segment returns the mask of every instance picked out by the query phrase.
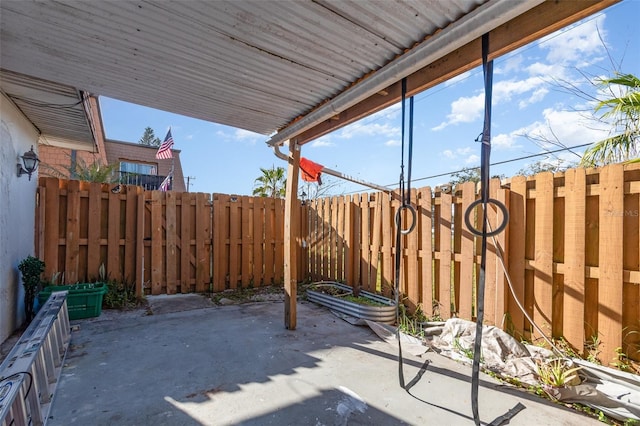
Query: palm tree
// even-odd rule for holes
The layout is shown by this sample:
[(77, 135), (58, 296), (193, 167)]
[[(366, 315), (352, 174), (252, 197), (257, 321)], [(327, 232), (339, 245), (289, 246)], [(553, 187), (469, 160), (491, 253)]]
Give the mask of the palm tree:
[(598, 102), (595, 108), (595, 114), (604, 109), (607, 110), (601, 115), (601, 119), (612, 120), (613, 124), (613, 131), (617, 134), (596, 143), (585, 151), (580, 164), (587, 166), (596, 166), (625, 161), (640, 162), (638, 155), (640, 151), (640, 79), (632, 74), (624, 74), (616, 73), (614, 78), (600, 80), (601, 84), (609, 88), (612, 97)]
[(262, 175), (254, 180), (254, 184), (253, 195), (263, 197), (284, 198), (286, 189), (285, 185), (286, 183), (285, 169), (282, 167), (277, 167), (273, 166), (269, 169), (260, 168)]
[(116, 183), (118, 180), (117, 171), (119, 164), (115, 163), (110, 165), (104, 164), (98, 159), (89, 163), (81, 158), (70, 159), (70, 166), (54, 166), (43, 163), (42, 167), (44, 176), (50, 176), (62, 179), (71, 179), (101, 183)]

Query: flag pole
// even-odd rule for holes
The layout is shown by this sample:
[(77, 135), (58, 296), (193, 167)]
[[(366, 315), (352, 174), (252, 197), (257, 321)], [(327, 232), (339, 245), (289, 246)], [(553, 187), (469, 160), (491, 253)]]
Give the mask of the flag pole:
[[(173, 178), (175, 162), (175, 159), (173, 155), (173, 150), (171, 147), (171, 159), (172, 161), (170, 173), (170, 186), (172, 191), (173, 189), (173, 183), (174, 179)], [(171, 126), (170, 125), (169, 131), (171, 130)]]

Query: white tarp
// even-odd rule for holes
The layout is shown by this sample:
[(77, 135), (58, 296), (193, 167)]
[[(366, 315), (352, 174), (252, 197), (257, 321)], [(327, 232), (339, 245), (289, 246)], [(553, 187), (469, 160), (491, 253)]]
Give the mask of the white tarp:
[[(611, 417), (622, 421), (629, 419), (640, 420), (640, 376), (601, 366), (579, 359), (572, 358), (566, 361), (579, 366), (580, 384), (559, 388), (543, 386), (547, 393), (560, 401), (579, 403), (601, 411)], [(557, 357), (553, 352), (536, 346), (524, 345), (502, 330), (493, 326), (484, 326), (483, 331), (481, 351), (482, 366), (499, 374), (519, 379), (523, 383), (539, 385), (536, 361), (542, 362)], [(475, 337), (476, 323), (455, 318), (447, 320), (441, 334), (427, 341), (427, 345), (444, 355), (460, 361), (471, 363), (472, 361), (468, 355), (472, 356)]]

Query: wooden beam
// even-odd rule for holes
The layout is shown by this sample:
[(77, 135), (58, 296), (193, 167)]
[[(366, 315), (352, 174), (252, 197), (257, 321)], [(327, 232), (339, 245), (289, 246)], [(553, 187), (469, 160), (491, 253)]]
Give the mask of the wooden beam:
[[(491, 47), (489, 58), (494, 59), (600, 11), (620, 1), (621, 0), (588, 0), (580, 1), (563, 0), (559, 1), (547, 1), (495, 29), (490, 31)], [(481, 65), (481, 38), (478, 38), (407, 77), (407, 96), (413, 96)], [(400, 80), (369, 98), (304, 132), (297, 137), (298, 144), (302, 145), (399, 102), (401, 98)]]
[(290, 330), (295, 330), (297, 318), (297, 256), (299, 237), (299, 207), (297, 197), (300, 154), (300, 148), (295, 140), (290, 140), (289, 145), (290, 150), (289, 153), (287, 173), (284, 226), (284, 276), (285, 298), (285, 327)]

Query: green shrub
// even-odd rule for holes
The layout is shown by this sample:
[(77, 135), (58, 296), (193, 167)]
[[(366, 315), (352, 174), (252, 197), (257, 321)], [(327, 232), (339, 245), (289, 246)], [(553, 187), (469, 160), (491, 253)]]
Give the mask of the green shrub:
[(45, 262), (36, 257), (30, 256), (22, 260), (18, 266), (22, 276), (23, 285), (25, 290), (25, 294), (24, 299), (26, 320), (27, 326), (32, 321), (35, 315), (34, 308), (34, 301), (40, 289), (41, 281), (41, 276), (45, 269)]

